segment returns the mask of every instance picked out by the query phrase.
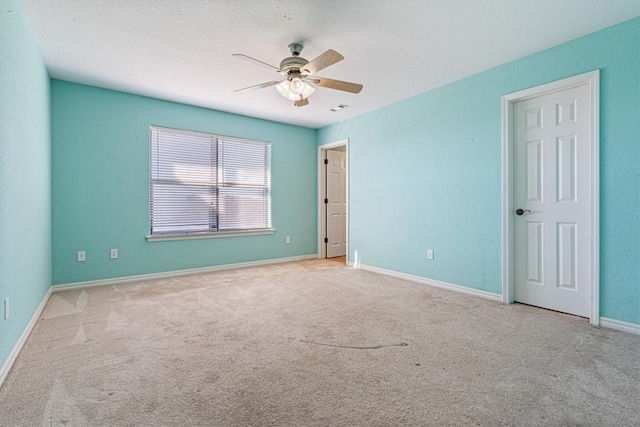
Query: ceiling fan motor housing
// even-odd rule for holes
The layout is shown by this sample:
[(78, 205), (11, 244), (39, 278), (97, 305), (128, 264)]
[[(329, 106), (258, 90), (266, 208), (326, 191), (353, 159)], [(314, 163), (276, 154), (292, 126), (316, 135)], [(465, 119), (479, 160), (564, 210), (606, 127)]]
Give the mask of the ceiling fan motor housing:
[(291, 71), (298, 71), (307, 64), (310, 62), (301, 57), (292, 56), (294, 57), (288, 57), (281, 61), (280, 68), (283, 72), (288, 73)]

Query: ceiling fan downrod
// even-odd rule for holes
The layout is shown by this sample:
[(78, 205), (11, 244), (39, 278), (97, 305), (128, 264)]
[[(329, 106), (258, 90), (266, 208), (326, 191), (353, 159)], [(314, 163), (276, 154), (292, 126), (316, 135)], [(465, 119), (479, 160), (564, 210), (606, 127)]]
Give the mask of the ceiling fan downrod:
[(288, 45), (288, 47), (292, 56), (299, 56), (303, 48), (303, 47), (301, 44), (297, 43), (292, 43)]

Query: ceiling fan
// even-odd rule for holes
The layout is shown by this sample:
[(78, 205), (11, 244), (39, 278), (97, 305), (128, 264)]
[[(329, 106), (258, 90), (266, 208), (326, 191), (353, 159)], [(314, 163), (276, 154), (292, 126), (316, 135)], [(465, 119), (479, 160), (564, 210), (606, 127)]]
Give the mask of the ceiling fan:
[(292, 56), (286, 58), (281, 61), (279, 68), (259, 60), (243, 54), (233, 54), (233, 56), (268, 68), (284, 76), (285, 80), (275, 80), (239, 89), (233, 92), (243, 93), (272, 86), (284, 97), (294, 102), (295, 106), (300, 107), (309, 104), (308, 98), (315, 90), (315, 86), (350, 92), (356, 94), (362, 90), (364, 85), (321, 77), (314, 74), (344, 59), (342, 55), (331, 49), (323, 53), (311, 61), (299, 56), (304, 46), (298, 43), (292, 43), (288, 46)]

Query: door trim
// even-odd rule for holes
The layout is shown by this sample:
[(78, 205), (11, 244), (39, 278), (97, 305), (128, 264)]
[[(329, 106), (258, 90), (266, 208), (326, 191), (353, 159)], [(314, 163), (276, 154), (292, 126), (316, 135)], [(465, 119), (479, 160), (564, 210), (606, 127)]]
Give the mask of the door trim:
[(599, 69), (586, 73), (509, 94), (502, 97), (502, 187), (501, 191), (502, 195), (502, 249), (503, 271), (502, 300), (504, 304), (514, 303), (515, 285), (514, 248), (513, 193), (513, 143), (513, 108), (515, 103), (522, 100), (555, 92), (586, 84), (590, 86), (591, 114), (591, 148), (590, 183), (592, 203), (590, 208), (592, 217), (591, 231), (592, 237), (590, 252), (592, 269), (590, 286), (591, 290), (590, 313), (589, 320), (592, 325), (599, 325), (599, 220), (599, 107)]
[(318, 212), (318, 224), (317, 228), (318, 232), (318, 258), (322, 259), (326, 259), (326, 246), (324, 243), (324, 237), (326, 234), (326, 210), (321, 202), (325, 197), (325, 189), (323, 185), (326, 179), (323, 159), (327, 157), (325, 151), (339, 147), (345, 146), (346, 152), (346, 156), (347, 176), (345, 193), (347, 202), (346, 213), (347, 216), (345, 232), (346, 236), (346, 264), (349, 264), (349, 211), (350, 207), (349, 198), (349, 138), (318, 146), (318, 168), (317, 179), (318, 185), (317, 190)]

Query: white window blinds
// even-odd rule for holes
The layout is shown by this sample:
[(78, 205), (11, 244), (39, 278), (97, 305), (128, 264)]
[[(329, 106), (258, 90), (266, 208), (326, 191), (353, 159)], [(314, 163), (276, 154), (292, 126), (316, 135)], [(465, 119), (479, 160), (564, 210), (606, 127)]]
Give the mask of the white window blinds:
[(243, 232), (271, 230), (270, 144), (265, 142), (244, 140), (202, 133), (151, 126), (150, 132), (150, 214), (151, 236), (196, 233)]

